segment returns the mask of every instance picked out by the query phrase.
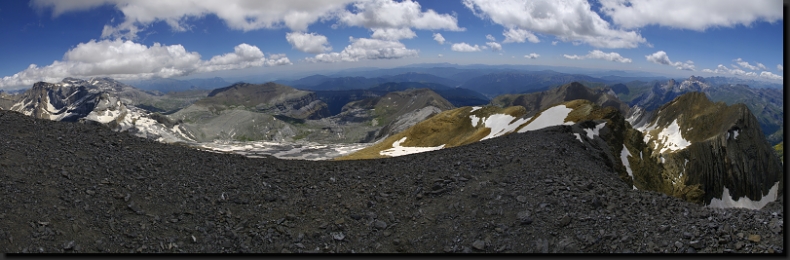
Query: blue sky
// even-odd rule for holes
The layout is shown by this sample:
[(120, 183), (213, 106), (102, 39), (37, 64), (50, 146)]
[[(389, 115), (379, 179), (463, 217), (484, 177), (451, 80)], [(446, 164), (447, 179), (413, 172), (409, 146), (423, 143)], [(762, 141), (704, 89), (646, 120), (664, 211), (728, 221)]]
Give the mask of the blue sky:
[[(627, 3), (620, 0), (587, 1), (583, 0), (539, 1), (509, 0), (391, 0), (189, 1), (174, 0), (149, 2), (128, 0), (79, 1), (35, 0), (31, 1), (0, 1), (0, 28), (5, 34), (0, 42), (0, 53), (4, 61), (0, 65), (0, 89), (28, 87), (38, 81), (58, 81), (66, 76), (81, 77), (104, 76), (125, 79), (231, 76), (372, 66), (386, 67), (420, 63), (446, 62), (462, 64), (528, 64), (645, 71), (668, 75), (734, 76), (781, 82), (783, 73), (783, 20), (782, 1), (736, 1), (634, 0)], [(435, 40), (437, 32), (445, 41)]]

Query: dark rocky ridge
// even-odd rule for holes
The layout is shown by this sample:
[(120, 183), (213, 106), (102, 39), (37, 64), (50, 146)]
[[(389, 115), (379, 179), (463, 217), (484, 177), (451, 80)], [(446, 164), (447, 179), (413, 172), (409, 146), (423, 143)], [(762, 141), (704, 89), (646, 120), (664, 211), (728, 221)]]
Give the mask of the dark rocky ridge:
[[(685, 171), (688, 176), (687, 185), (700, 184), (704, 190), (703, 203), (708, 204), (712, 198), (721, 198), (724, 187), (728, 188), (731, 196), (735, 199), (746, 196), (754, 201), (759, 201), (768, 190), (778, 182), (783, 180), (782, 176), (783, 172), (780, 160), (766, 140), (757, 120), (748, 107), (741, 103), (728, 106), (722, 102), (712, 103), (703, 92), (690, 92), (676, 98), (658, 109), (658, 125), (668, 125), (673, 119), (677, 121), (685, 139), (692, 143), (687, 148), (675, 153), (664, 154), (666, 165), (673, 165), (678, 173), (682, 169), (687, 159), (689, 165)], [(778, 193), (783, 194), (783, 183), (779, 183)]]
[(711, 209), (652, 192), (632, 191), (600, 157), (601, 151), (583, 145), (571, 135), (568, 127), (555, 127), (488, 140), (456, 148), (380, 160), (329, 162), (285, 161), (209, 153), (112, 132), (104, 126), (39, 120), (12, 111), (0, 111), (0, 192), (4, 199), (0, 203), (0, 249), (4, 252), (436, 252), (773, 252), (783, 253), (783, 198), (757, 211), (741, 209)]

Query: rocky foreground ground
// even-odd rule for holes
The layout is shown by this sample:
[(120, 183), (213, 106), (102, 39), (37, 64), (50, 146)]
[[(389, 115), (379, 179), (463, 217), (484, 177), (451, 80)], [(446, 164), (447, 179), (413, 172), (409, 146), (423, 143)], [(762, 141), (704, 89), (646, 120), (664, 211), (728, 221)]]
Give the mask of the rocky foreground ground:
[(598, 150), (586, 148), (563, 126), (502, 137), (455, 148), (387, 159), (358, 161), (292, 161), (211, 153), (175, 145), (168, 145), (111, 131), (102, 126), (37, 120), (15, 112), (0, 110), (0, 251), (10, 253), (112, 252), (117, 253), (177, 252), (364, 253), (413, 252), (426, 253), (564, 253), (569, 252), (634, 253), (784, 253), (783, 197), (760, 210), (732, 209), (712, 209), (653, 192), (633, 190), (619, 179)]

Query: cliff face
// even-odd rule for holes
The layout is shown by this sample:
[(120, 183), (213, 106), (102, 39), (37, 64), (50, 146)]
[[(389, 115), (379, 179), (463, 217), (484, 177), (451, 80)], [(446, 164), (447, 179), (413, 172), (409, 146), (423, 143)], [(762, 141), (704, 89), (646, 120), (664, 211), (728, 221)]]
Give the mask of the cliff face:
[[(782, 194), (781, 184), (783, 180), (781, 162), (765, 139), (758, 121), (745, 105), (739, 104), (728, 106), (721, 102), (713, 103), (701, 92), (691, 92), (678, 97), (660, 108), (648, 125), (640, 129), (645, 135), (644, 142), (658, 152), (654, 159), (661, 161), (665, 169), (663, 175), (672, 180), (677, 190), (687, 186), (698, 185), (704, 194), (693, 196), (689, 194), (680, 194), (687, 200), (709, 204), (713, 199), (738, 201), (748, 199), (752, 201), (761, 201), (778, 182), (778, 194)], [(773, 193), (768, 199), (772, 201), (777, 193)], [(722, 198), (722, 194), (729, 194), (730, 198)]]
[(86, 116), (93, 111), (96, 105), (102, 100), (102, 96), (100, 92), (89, 88), (83, 85), (61, 84), (55, 84), (42, 82), (38, 82), (30, 89), (22, 94), (17, 103), (9, 109), (20, 112), (38, 118), (62, 121), (75, 121)]

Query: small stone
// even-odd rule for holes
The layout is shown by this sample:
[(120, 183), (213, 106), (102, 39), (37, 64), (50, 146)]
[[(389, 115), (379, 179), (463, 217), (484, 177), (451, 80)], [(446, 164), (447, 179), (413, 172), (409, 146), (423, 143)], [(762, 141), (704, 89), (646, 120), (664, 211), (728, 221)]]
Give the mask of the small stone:
[(736, 235), (739, 239), (743, 239), (744, 238), (744, 234), (742, 233), (737, 233)]
[(86, 193), (89, 195), (94, 195), (95, 193), (95, 191), (93, 190), (86, 190)]
[(677, 241), (673, 244), (678, 248), (679, 248), (683, 246), (683, 243), (679, 241)]
[(686, 239), (690, 239), (692, 238), (692, 234), (688, 232), (683, 232), (682, 235), (682, 237)]
[(693, 248), (698, 249), (702, 249), (703, 247), (702, 243), (700, 241), (696, 240), (692, 241), (690, 241), (689, 245)]
[(667, 232), (665, 231), (669, 230), (669, 226), (667, 225), (662, 225), (659, 227), (659, 231), (662, 232)]
[(75, 245), (75, 241), (70, 241), (66, 243), (65, 243), (63, 247), (64, 250), (69, 250), (73, 249)]
[(333, 239), (340, 241), (344, 239), (345, 237), (345, 235), (341, 232), (333, 232), (332, 235)]
[(527, 198), (524, 196), (517, 196), (516, 200), (521, 203), (523, 203), (527, 201)]
[(484, 250), (485, 248), (485, 242), (481, 240), (476, 240), (476, 241), (472, 243), (472, 247), (477, 250)]
[(355, 214), (351, 214), (350, 217), (355, 220), (359, 220), (363, 217), (361, 215)]
[(374, 227), (376, 227), (378, 229), (384, 229), (388, 226), (387, 225), (384, 221), (378, 220), (377, 219), (374, 223)]
[(337, 219), (334, 223), (337, 225), (340, 225), (344, 223), (345, 222), (343, 218), (339, 218), (341, 219)]
[(738, 250), (742, 249), (743, 248), (745, 244), (744, 243), (739, 241), (739, 243), (738, 241), (735, 245), (735, 249)]
[(697, 253), (695, 249), (693, 247), (689, 247), (686, 252), (687, 253)]
[(761, 239), (760, 235), (749, 235), (748, 240), (755, 243), (759, 243)]
[(561, 227), (565, 227), (566, 226), (571, 222), (571, 218), (567, 215), (565, 215), (560, 219), (559, 223)]

